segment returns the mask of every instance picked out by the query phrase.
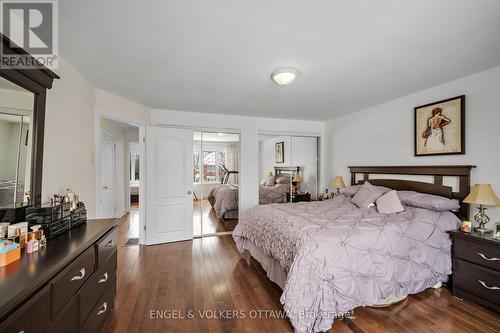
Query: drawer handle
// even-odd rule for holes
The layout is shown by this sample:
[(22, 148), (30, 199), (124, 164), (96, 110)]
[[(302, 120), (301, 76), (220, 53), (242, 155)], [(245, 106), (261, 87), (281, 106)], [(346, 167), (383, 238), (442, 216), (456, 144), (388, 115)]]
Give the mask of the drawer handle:
[(491, 287), (487, 286), (486, 283), (480, 280), (477, 281), (484, 287), (491, 290), (500, 290), (500, 287), (493, 286)]
[(70, 281), (75, 281), (83, 279), (85, 275), (85, 268), (81, 268), (83, 269), (80, 269), (79, 273), (71, 278)]
[(111, 240), (104, 246), (108, 248), (113, 247), (114, 244), (113, 240)]
[(101, 306), (98, 312), (97, 313), (98, 316), (106, 312), (107, 308), (107, 304), (105, 301)]
[(107, 281), (108, 279), (108, 274), (106, 271), (103, 275), (103, 278), (98, 281), (98, 283), (103, 283)]
[(500, 258), (496, 258), (494, 257), (490, 258), (486, 257), (483, 253), (476, 253), (485, 260), (491, 261), (495, 261), (500, 260)]

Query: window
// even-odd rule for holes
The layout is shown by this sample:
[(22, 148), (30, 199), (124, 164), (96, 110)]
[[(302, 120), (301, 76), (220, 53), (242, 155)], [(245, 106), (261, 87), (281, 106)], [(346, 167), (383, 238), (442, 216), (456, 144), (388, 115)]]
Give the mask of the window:
[(139, 172), (140, 160), (140, 156), (139, 152), (131, 152), (130, 155), (130, 181), (133, 182), (138, 182), (139, 180)]
[(198, 151), (194, 151), (193, 154), (193, 182), (196, 183), (200, 183), (201, 179), (200, 160), (200, 154)]
[(219, 182), (224, 173), (220, 170), (219, 163), (226, 164), (226, 153), (221, 151), (203, 151), (202, 155), (204, 160), (200, 163), (200, 151), (193, 151), (193, 183), (200, 183), (202, 179), (204, 183), (215, 183)]

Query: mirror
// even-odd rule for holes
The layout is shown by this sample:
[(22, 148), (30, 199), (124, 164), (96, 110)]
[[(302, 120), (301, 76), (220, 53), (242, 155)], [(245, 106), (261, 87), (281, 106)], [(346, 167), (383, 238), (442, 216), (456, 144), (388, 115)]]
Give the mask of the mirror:
[(34, 94), (11, 82), (5, 79), (0, 77), (0, 157), (2, 161), (0, 164), (0, 206), (16, 203), (27, 203), (27, 195), (31, 190), (32, 150), (32, 146)]

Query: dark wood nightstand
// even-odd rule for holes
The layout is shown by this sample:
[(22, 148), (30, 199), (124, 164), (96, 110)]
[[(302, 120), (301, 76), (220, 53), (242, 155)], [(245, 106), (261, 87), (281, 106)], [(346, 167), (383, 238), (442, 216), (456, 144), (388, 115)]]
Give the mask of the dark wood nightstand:
[[(307, 202), (311, 201), (311, 197), (310, 193), (304, 193), (300, 194), (298, 193), (294, 193), (293, 195), (292, 193), (292, 198), (291, 202), (295, 203), (300, 202)], [(287, 194), (287, 201), (290, 202), (290, 196), (291, 195)]]
[(453, 265), (453, 273), (452, 277), (453, 293), (456, 297), (473, 301), (500, 312), (500, 241), (491, 238), (491, 234), (481, 234), (473, 231), (469, 234), (458, 231), (449, 231), (453, 241), (452, 253)]

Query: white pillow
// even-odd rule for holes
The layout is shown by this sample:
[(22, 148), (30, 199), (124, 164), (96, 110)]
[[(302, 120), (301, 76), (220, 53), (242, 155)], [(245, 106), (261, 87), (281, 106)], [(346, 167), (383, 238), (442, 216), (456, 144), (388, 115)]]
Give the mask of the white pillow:
[(266, 182), (267, 182), (267, 178), (266, 178), (262, 180), (261, 180), (260, 184), (261, 186), (265, 186)]
[(378, 212), (382, 214), (393, 214), (405, 211), (403, 207), (399, 198), (395, 190), (392, 190), (376, 199), (376, 204)]

